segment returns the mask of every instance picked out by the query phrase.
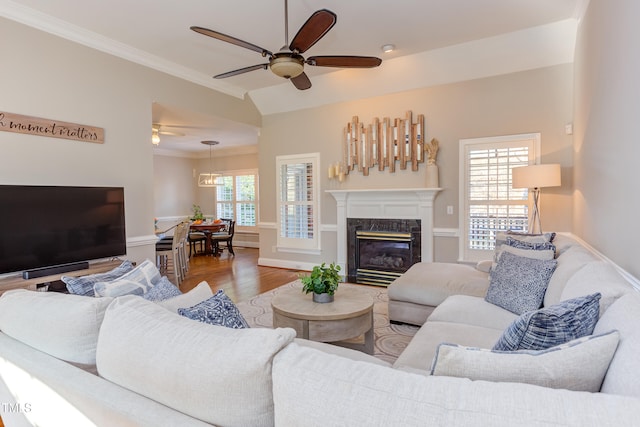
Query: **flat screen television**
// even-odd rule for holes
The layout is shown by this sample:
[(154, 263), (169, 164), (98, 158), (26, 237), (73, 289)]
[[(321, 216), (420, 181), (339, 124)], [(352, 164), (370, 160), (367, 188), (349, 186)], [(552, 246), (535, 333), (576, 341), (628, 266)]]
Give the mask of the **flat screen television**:
[(120, 187), (25, 186), (21, 185), (0, 185), (0, 274), (10, 273), (51, 267), (119, 256), (126, 254), (126, 243), (124, 197), (124, 189)]

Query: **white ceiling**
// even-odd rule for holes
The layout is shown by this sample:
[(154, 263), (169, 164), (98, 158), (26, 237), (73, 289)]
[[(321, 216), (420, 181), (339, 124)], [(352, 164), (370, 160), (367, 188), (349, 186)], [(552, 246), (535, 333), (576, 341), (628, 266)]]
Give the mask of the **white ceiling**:
[[(360, 55), (377, 56), (383, 59), (382, 65), (376, 70), (346, 70), (306, 66), (305, 71), (314, 86), (306, 91), (298, 91), (288, 82), (266, 70), (258, 70), (225, 79), (212, 79), (213, 75), (266, 62), (258, 53), (195, 33), (188, 28), (195, 25), (221, 32), (276, 52), (285, 44), (284, 0), (188, 0), (182, 2), (163, 0), (0, 0), (0, 15), (163, 71), (237, 97), (250, 96), (264, 115), (286, 108), (303, 107), (322, 101), (340, 100), (341, 89), (331, 91), (331, 82), (340, 75), (358, 79), (383, 75), (385, 66), (390, 69), (401, 66), (404, 58), (423, 58), (427, 54), (478, 40), (494, 38), (541, 26), (581, 16), (588, 0), (289, 0), (289, 42), (309, 16), (318, 9), (328, 9), (337, 14), (337, 24), (304, 55)], [(208, 149), (199, 143), (199, 139), (220, 139), (224, 145), (236, 146), (256, 143), (258, 130), (185, 111), (176, 111), (169, 106), (153, 105), (154, 121), (173, 126), (181, 126), (185, 137), (161, 137), (163, 148), (208, 153)], [(383, 54), (380, 47), (390, 42), (397, 47), (392, 54)], [(266, 99), (274, 100), (274, 93), (279, 100), (270, 107)], [(540, 38), (538, 33), (531, 33), (530, 38)], [(336, 92), (336, 98), (331, 98), (330, 92)]]

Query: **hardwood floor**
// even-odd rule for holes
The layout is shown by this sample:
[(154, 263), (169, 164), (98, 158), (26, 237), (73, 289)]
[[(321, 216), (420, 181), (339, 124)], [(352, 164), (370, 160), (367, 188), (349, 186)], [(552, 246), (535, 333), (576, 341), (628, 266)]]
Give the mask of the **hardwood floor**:
[(181, 283), (180, 288), (183, 293), (192, 289), (202, 281), (207, 281), (214, 292), (221, 289), (235, 302), (245, 301), (256, 295), (270, 290), (297, 279), (301, 271), (258, 266), (258, 249), (254, 248), (234, 248), (235, 256), (230, 254), (225, 250), (220, 256), (200, 255), (192, 256), (190, 260), (190, 268), (185, 280)]

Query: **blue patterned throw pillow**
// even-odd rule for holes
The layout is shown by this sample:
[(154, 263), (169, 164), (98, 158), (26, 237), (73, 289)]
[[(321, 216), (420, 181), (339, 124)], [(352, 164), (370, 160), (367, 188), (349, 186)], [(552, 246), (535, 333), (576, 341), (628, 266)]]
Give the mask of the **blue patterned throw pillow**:
[(150, 289), (150, 290), (141, 296), (146, 299), (154, 302), (163, 301), (170, 298), (177, 296), (182, 295), (182, 292), (172, 283), (169, 280), (166, 276), (162, 276), (159, 282)]
[(553, 250), (555, 253), (556, 247), (550, 242), (529, 242), (517, 239), (510, 236), (507, 236), (505, 243), (509, 246), (521, 249), (534, 250)]
[(194, 320), (215, 325), (223, 326), (236, 329), (245, 328), (249, 328), (248, 324), (235, 305), (225, 293), (220, 289), (216, 294), (192, 307), (188, 308), (182, 308), (178, 309), (178, 314)]
[(495, 269), (491, 271), (490, 284), (485, 299), (486, 301), (519, 315), (529, 311), (538, 309), (542, 304), (548, 283), (557, 265), (557, 259), (542, 260), (518, 256), (505, 251), (501, 255)]
[(513, 322), (505, 331), (494, 346), (492, 350), (505, 351), (528, 350), (541, 350), (553, 347), (584, 336), (591, 335), (599, 317), (599, 303), (601, 296), (600, 292), (589, 295), (567, 300), (555, 305), (538, 310), (525, 313)]
[(94, 284), (98, 282), (111, 281), (116, 279), (133, 270), (134, 266), (129, 260), (126, 260), (117, 267), (107, 272), (77, 277), (66, 276), (62, 276), (61, 279), (64, 282), (69, 293), (78, 295), (94, 297)]

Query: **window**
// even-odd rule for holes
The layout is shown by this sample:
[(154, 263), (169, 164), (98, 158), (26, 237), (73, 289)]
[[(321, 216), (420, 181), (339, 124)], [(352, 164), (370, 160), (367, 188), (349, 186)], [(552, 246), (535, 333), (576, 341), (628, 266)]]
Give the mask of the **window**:
[(241, 231), (257, 231), (257, 223), (258, 217), (257, 213), (258, 175), (256, 170), (249, 171), (239, 171), (225, 172), (223, 176), (216, 178), (224, 184), (216, 187), (216, 216), (219, 218), (233, 218), (236, 222), (236, 230)]
[(540, 143), (540, 134), (517, 135), (460, 140), (460, 187), (461, 224), (463, 228), (460, 245), (460, 259), (466, 261), (477, 261), (490, 258), (495, 245), (495, 233), (500, 230), (510, 230), (527, 231), (529, 204), (528, 189), (513, 189), (511, 185), (511, 172), (512, 168), (535, 163)]
[(277, 242), (277, 247), (301, 250), (318, 251), (320, 246), (318, 212), (319, 214), (319, 153), (285, 156), (278, 156), (276, 160), (278, 181)]

